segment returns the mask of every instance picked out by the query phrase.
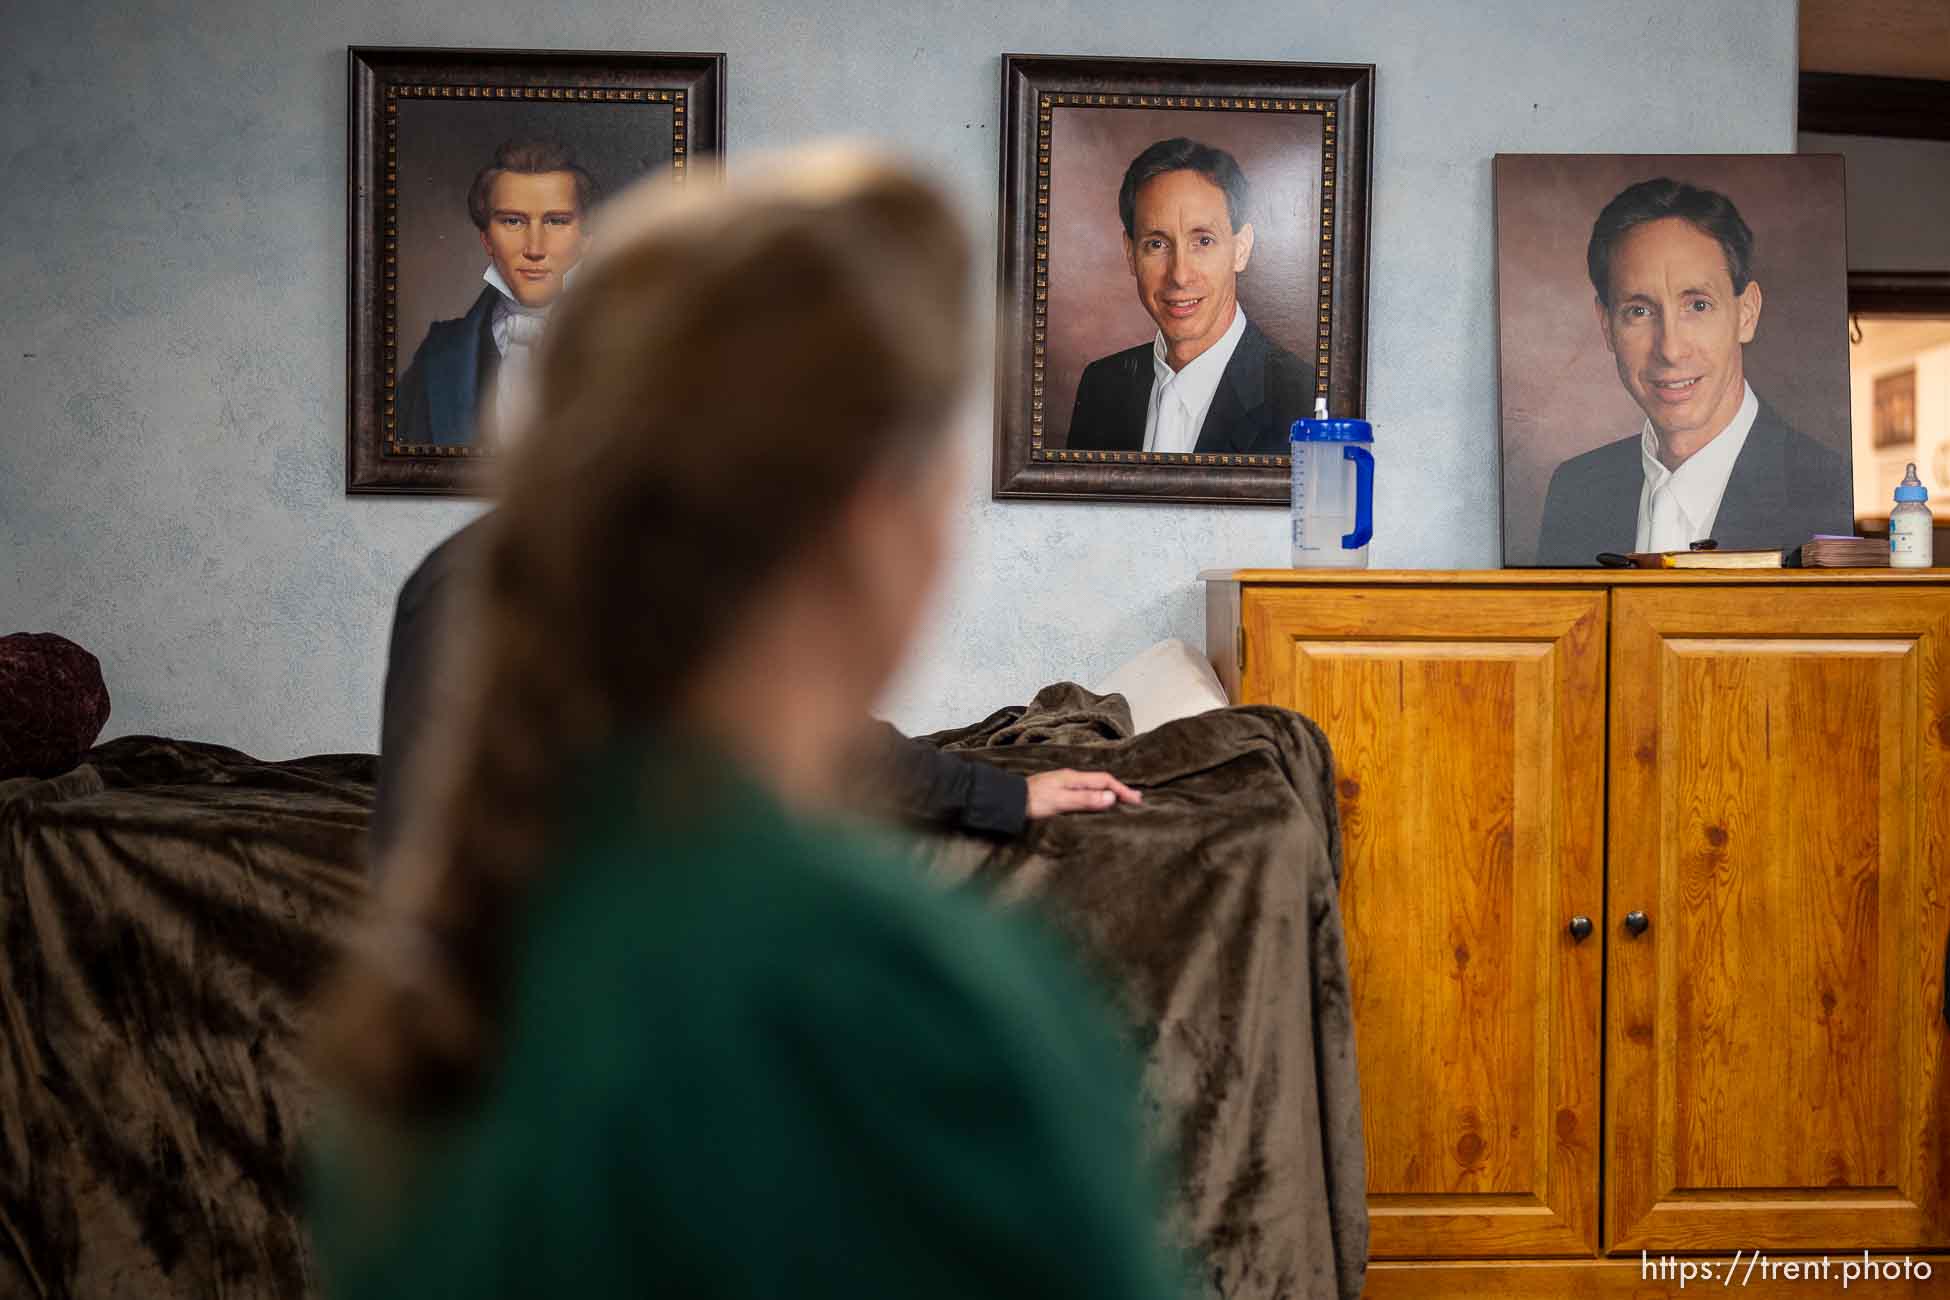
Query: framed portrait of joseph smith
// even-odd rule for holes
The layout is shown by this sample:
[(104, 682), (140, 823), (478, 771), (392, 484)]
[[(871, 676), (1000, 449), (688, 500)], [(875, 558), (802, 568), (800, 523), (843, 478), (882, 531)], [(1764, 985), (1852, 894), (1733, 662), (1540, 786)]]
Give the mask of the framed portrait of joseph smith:
[(648, 174), (683, 176), (702, 158), (721, 153), (724, 141), (724, 55), (582, 53), (354, 47), (349, 50), (348, 375), (347, 483), (349, 493), (466, 493), (476, 488), (476, 472), (502, 435), (519, 424), (530, 358), (557, 301), (599, 231), (601, 198)]
[(995, 496), (1285, 504), (1289, 493), (1288, 430), (1323, 398), (1336, 417), (1363, 415), (1369, 174), (1375, 69), (1370, 66), (1004, 55)]

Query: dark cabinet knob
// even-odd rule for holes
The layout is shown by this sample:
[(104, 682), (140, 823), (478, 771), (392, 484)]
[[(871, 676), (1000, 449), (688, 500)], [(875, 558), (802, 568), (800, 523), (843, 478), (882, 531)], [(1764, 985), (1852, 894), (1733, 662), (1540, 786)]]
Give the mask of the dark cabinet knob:
[(1588, 916), (1578, 915), (1569, 920), (1568, 931), (1574, 941), (1583, 942), (1593, 931), (1593, 923)]
[(1642, 934), (1649, 927), (1650, 921), (1646, 914), (1641, 911), (1631, 911), (1624, 917), (1624, 925), (1628, 932), (1635, 937)]

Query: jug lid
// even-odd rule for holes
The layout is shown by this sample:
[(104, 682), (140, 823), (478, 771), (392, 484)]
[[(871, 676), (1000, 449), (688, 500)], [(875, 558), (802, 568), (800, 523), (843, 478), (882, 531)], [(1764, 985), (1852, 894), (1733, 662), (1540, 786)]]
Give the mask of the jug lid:
[(1293, 422), (1290, 432), (1290, 442), (1353, 442), (1370, 443), (1374, 441), (1371, 423), (1363, 419), (1303, 419)]

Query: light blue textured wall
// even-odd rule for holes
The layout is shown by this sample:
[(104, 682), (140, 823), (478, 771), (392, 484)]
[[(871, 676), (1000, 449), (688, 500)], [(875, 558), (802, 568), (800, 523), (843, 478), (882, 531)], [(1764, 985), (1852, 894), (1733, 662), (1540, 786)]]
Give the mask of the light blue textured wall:
[[(345, 45), (360, 43), (727, 51), (732, 155), (835, 132), (876, 134), (937, 167), (959, 191), (983, 240), (994, 240), (1000, 51), (1377, 63), (1369, 387), (1382, 458), (1375, 561), (1386, 567), (1474, 567), (1496, 563), (1498, 509), (1490, 158), (1498, 151), (1791, 151), (1796, 57), (1794, 0), (1208, 0), (987, 0), (974, 4), (815, 0), (765, 6), (695, 0), (220, 2), (13, 0), (0, 55), (0, 540), (0, 630), (58, 630), (100, 654), (116, 704), (107, 735), (146, 731), (224, 742), (267, 756), (373, 748), (392, 595), (419, 555), (476, 511), (470, 504), (343, 495)], [(1200, 568), (1284, 562), (1284, 517), (1277, 510), (990, 502), (988, 495), (989, 410), (982, 396), (962, 420), (970, 478), (959, 520), (967, 544), (916, 666), (890, 700), (890, 716), (919, 729), (969, 720), (1062, 676), (1089, 681), (1160, 636), (1201, 637)]]

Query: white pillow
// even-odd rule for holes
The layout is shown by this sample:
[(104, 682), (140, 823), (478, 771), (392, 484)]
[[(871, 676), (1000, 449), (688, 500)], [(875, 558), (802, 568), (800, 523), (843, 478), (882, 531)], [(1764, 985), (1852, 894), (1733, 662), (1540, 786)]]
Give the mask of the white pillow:
[(1217, 677), (1204, 655), (1180, 639), (1170, 639), (1158, 642), (1117, 668), (1094, 689), (1100, 694), (1122, 694), (1129, 704), (1136, 733), (1142, 734), (1166, 722), (1225, 707), (1229, 702)]

